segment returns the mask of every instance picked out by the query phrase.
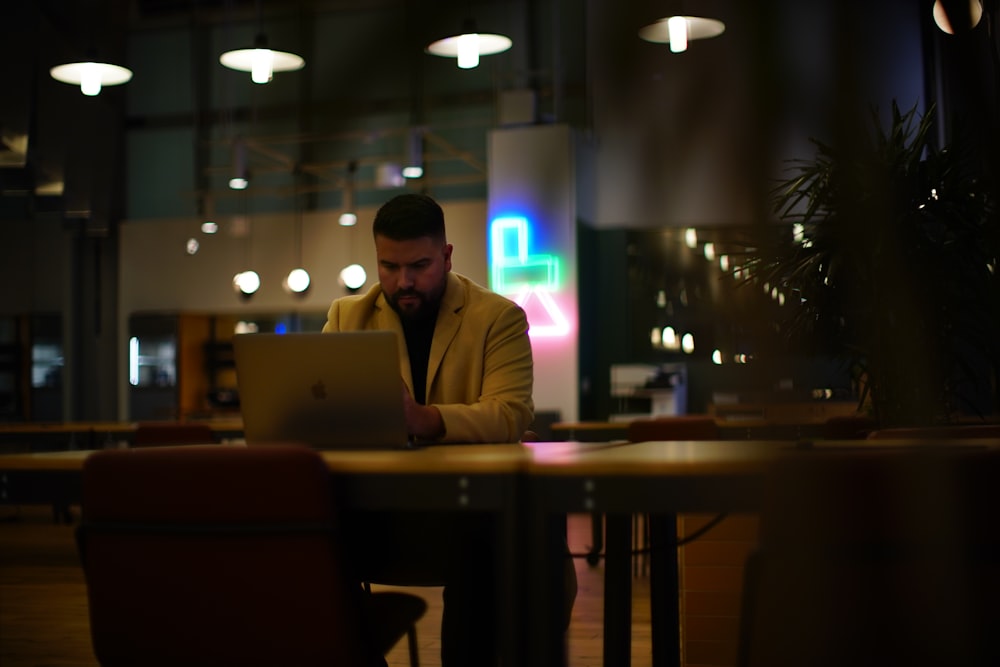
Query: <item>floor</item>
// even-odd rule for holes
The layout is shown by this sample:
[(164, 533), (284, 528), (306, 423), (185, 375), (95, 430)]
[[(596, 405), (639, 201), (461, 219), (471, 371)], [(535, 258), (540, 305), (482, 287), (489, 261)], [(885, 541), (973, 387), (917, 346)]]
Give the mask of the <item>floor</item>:
[[(94, 667), (96, 663), (90, 647), (86, 594), (82, 573), (76, 556), (72, 526), (53, 523), (49, 508), (0, 506), (0, 664), (4, 667)], [(603, 567), (590, 566), (581, 558), (575, 560), (579, 583), (579, 590), (568, 635), (569, 660), (571, 667), (597, 667), (601, 665), (602, 637)], [(426, 598), (430, 609), (417, 628), (422, 667), (439, 667), (441, 592), (438, 588), (405, 588)], [(634, 582), (632, 666), (647, 667), (651, 664), (650, 649), (648, 578), (640, 576)], [(574, 552), (585, 552), (592, 542), (590, 516), (570, 516), (569, 525), (570, 548)], [(409, 663), (405, 642), (401, 642), (388, 656), (389, 667), (407, 667)]]

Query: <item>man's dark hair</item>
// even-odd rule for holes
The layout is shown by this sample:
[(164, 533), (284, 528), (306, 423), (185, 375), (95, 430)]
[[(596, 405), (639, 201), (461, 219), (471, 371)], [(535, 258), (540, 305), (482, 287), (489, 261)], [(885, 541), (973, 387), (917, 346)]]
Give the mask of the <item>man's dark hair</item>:
[(444, 241), (446, 237), (443, 211), (436, 201), (430, 197), (422, 194), (410, 193), (396, 196), (381, 206), (375, 217), (373, 225), (373, 233), (376, 237), (381, 235), (396, 242), (428, 237)]

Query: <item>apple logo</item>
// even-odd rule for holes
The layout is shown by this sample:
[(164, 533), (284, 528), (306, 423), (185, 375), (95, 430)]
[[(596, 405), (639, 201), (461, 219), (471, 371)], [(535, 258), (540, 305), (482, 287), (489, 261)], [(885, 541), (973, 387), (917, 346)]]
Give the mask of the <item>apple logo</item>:
[(315, 399), (325, 399), (327, 395), (325, 385), (322, 380), (319, 380), (311, 386), (311, 393)]

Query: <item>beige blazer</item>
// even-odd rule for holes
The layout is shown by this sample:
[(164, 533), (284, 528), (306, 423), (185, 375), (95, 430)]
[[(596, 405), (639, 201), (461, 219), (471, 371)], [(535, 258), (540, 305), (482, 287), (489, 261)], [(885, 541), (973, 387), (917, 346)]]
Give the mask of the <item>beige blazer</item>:
[[(449, 272), (430, 352), (426, 391), (427, 403), (435, 405), (441, 413), (446, 431), (441, 440), (451, 442), (518, 442), (533, 419), (533, 361), (526, 316), (521, 308), (511, 301), (454, 272)], [(388, 330), (396, 332), (403, 380), (413, 394), (410, 365), (401, 322), (384, 297), (380, 285), (376, 284), (367, 293), (340, 298), (332, 302), (323, 331)]]

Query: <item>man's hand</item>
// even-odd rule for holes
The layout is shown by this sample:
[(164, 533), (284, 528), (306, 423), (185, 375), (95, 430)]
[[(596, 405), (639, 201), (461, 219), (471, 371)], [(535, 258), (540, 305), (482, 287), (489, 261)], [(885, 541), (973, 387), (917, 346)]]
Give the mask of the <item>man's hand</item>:
[(432, 405), (420, 405), (414, 399), (403, 382), (403, 398), (405, 421), (410, 435), (420, 439), (437, 439), (444, 435), (445, 429), (441, 415), (437, 408)]

